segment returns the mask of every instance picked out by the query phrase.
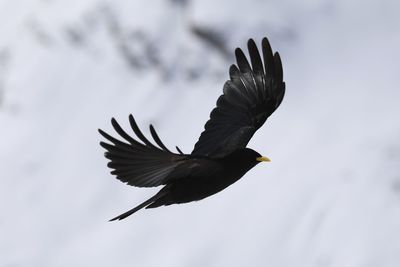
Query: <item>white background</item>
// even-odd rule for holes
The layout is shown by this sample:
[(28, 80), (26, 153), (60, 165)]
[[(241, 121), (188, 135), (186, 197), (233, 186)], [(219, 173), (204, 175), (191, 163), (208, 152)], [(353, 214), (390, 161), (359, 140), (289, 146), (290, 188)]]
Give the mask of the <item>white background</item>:
[[(212, 266), (397, 267), (400, 263), (400, 74), (400, 25), (398, 1), (311, 1), (210, 1), (127, 1), (2, 0), (0, 7), (0, 266), (99, 266)], [(172, 149), (177, 144), (185, 153), (190, 153), (228, 76), (228, 66), (234, 62), (233, 49), (238, 46), (245, 48), (247, 39), (254, 38), (258, 44), (265, 35), (269, 38), (273, 48), (281, 53), (288, 92), (281, 106), (251, 140), (248, 146), (273, 159), (271, 163), (258, 165), (241, 180), (222, 192), (200, 202), (141, 211), (123, 221), (109, 223), (108, 219), (133, 207), (154, 194), (159, 189), (140, 189), (124, 185), (109, 174), (97, 130), (101, 128), (112, 133), (110, 118), (115, 117), (127, 129), (129, 114), (133, 114), (141, 128), (149, 135), (148, 124), (153, 123), (164, 143)], [(196, 34), (196, 29), (214, 33), (221, 41), (218, 47)]]

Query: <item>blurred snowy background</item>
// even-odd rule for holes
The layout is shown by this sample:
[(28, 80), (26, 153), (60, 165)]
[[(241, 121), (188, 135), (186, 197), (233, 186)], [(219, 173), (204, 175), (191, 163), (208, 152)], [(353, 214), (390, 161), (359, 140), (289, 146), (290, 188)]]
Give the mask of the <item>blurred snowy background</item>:
[[(393, 0), (371, 1), (339, 0), (269, 1), (153, 0), (143, 1), (69, 0), (1, 0), (0, 5), (0, 169), (0, 267), (35, 266), (199, 266), (390, 267), (400, 267), (400, 16), (400, 3)], [(147, 134), (148, 124), (153, 123), (164, 143), (171, 148), (177, 144), (185, 153), (191, 151), (228, 76), (228, 66), (234, 62), (233, 49), (237, 46), (245, 48), (248, 38), (254, 38), (258, 44), (265, 35), (269, 38), (274, 50), (279, 51), (283, 60), (287, 94), (281, 106), (254, 137), (249, 146), (271, 158), (273, 163), (259, 165), (238, 182), (221, 193), (200, 202), (141, 211), (124, 221), (109, 223), (108, 219), (135, 206), (155, 193), (158, 189), (137, 189), (123, 184), (109, 174), (97, 130), (101, 128), (113, 133), (110, 122), (114, 115), (123, 126), (128, 127), (128, 114), (132, 113)]]

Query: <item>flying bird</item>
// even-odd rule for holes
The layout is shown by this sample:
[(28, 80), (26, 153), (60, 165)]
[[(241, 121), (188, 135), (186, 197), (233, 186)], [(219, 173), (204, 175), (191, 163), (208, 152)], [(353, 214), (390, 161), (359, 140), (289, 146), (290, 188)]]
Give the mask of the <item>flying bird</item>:
[(141, 187), (152, 187), (163, 186), (159, 192), (149, 199), (132, 209), (110, 220), (121, 220), (143, 208), (154, 208), (167, 205), (184, 203), (201, 200), (222, 190), (234, 183), (260, 162), (271, 161), (266, 157), (261, 156), (258, 152), (246, 147), (251, 138), (267, 119), (280, 105), (284, 96), (285, 90), (281, 60), (278, 52), (273, 53), (268, 38), (263, 38), (262, 43), (262, 59), (255, 43), (251, 38), (248, 42), (248, 50), (250, 57), (250, 64), (240, 47), (235, 50), (237, 65), (231, 65), (229, 71), (230, 79), (224, 83), (223, 93), (219, 98), (193, 150), (190, 154), (185, 154), (176, 146), (178, 153), (171, 152), (162, 142), (152, 125), (150, 125), (150, 132), (154, 140), (153, 144), (142, 133), (132, 115), (129, 116), (130, 125), (137, 138), (132, 137), (123, 129), (113, 117), (111, 123), (116, 132), (122, 137), (123, 141), (113, 137), (100, 129), (100, 134), (110, 142), (99, 142), (106, 151), (105, 156), (109, 161), (107, 166), (112, 169), (111, 174), (115, 175), (117, 179), (132, 186)]

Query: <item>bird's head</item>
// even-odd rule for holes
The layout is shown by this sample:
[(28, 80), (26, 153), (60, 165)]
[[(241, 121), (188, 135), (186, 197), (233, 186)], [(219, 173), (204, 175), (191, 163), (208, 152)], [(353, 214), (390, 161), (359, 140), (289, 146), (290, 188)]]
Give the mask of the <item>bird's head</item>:
[(261, 162), (268, 162), (272, 161), (269, 158), (262, 156), (257, 152), (253, 150), (248, 148), (243, 148), (245, 149), (240, 149), (235, 151), (225, 158), (228, 164), (241, 168), (249, 169)]
[(270, 162), (271, 160), (267, 157), (261, 155), (257, 152), (251, 149), (247, 148), (244, 148), (241, 153), (243, 158), (256, 164), (260, 163), (261, 162)]

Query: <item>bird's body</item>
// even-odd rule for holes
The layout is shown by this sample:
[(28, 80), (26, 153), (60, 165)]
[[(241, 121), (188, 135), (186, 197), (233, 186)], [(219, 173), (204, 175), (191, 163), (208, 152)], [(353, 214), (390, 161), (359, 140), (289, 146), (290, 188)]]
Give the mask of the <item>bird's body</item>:
[(153, 204), (152, 207), (158, 206), (191, 202), (192, 201), (197, 201), (212, 195), (224, 189), (238, 180), (249, 170), (258, 163), (253, 157), (244, 159), (240, 156), (247, 155), (252, 155), (258, 153), (249, 149), (238, 151), (227, 157), (214, 159), (210, 158), (202, 158), (197, 161), (192, 159), (193, 165), (190, 169), (188, 175), (183, 178), (179, 179), (165, 187), (166, 195)]
[(224, 85), (224, 94), (218, 99), (216, 108), (211, 112), (210, 119), (205, 126), (205, 130), (201, 135), (191, 154), (184, 154), (177, 148), (179, 154), (169, 151), (161, 141), (153, 127), (149, 126), (151, 134), (158, 147), (150, 142), (141, 132), (132, 115), (129, 116), (130, 125), (135, 134), (142, 142), (137, 141), (125, 132), (119, 125), (116, 120), (112, 119), (112, 126), (126, 142), (121, 141), (100, 130), (101, 134), (113, 144), (101, 142), (101, 146), (107, 150), (104, 156), (110, 160), (108, 166), (113, 169), (112, 174), (116, 175), (118, 179), (133, 186), (144, 187), (164, 186), (157, 194), (138, 206), (112, 219), (123, 219), (142, 208), (153, 208), (165, 205), (177, 204), (200, 200), (221, 191), (238, 180), (247, 172), (260, 162), (269, 160), (246, 146), (255, 131), (263, 125), (266, 120), (280, 104), (284, 96), (285, 86), (283, 81), (281, 62), (278, 54), (273, 55), (266, 37), (262, 42), (264, 66), (254, 41), (250, 39), (248, 45), (252, 67), (240, 49), (235, 50), (238, 66), (232, 65), (230, 69), (231, 79)]

